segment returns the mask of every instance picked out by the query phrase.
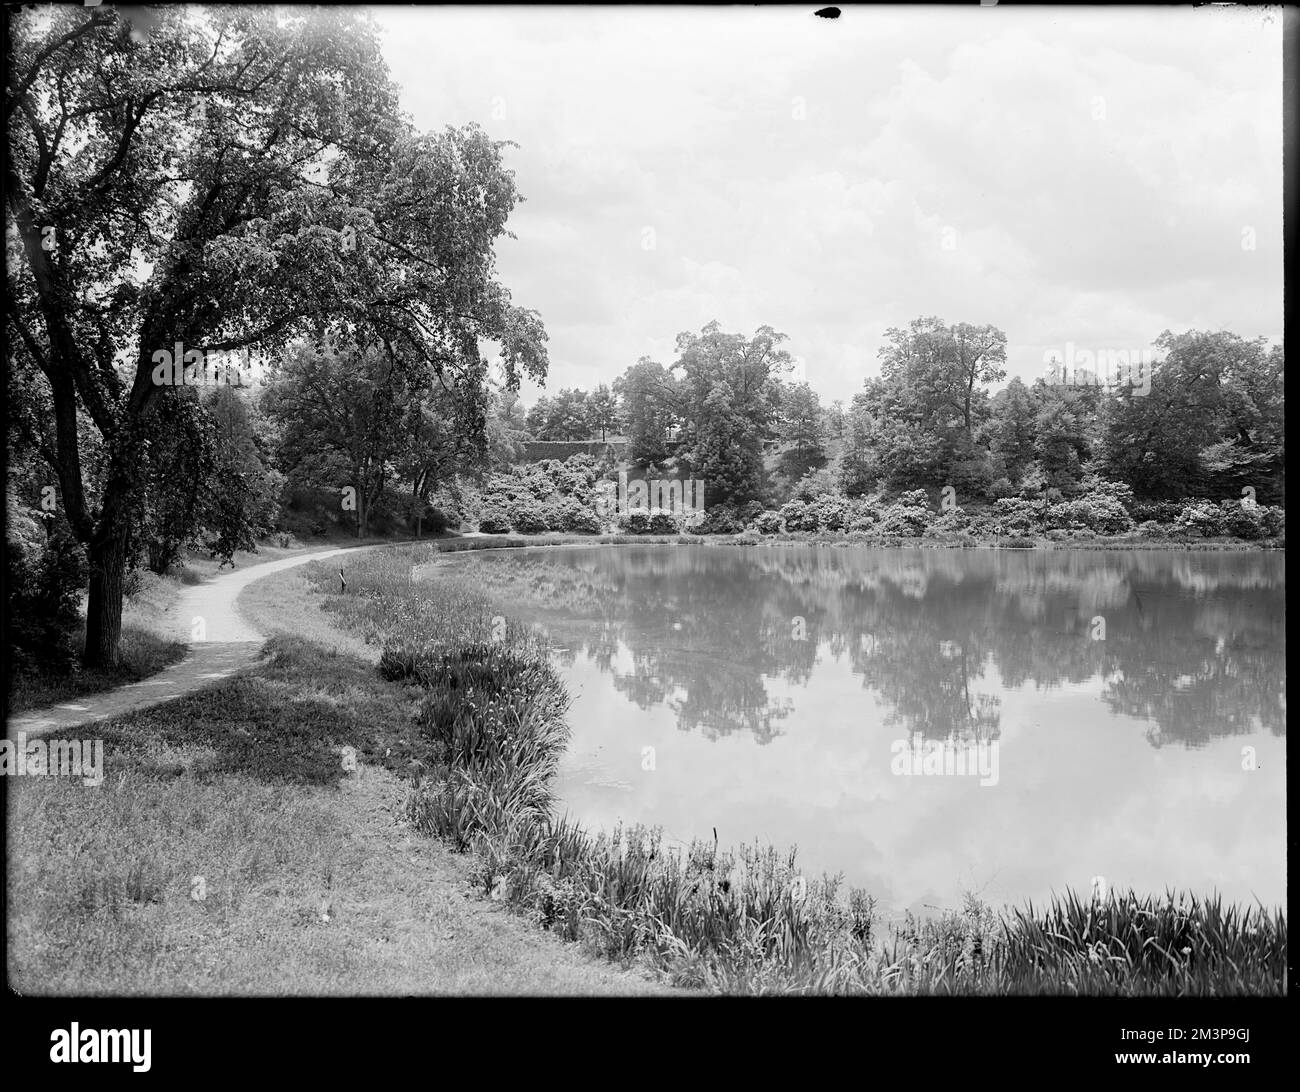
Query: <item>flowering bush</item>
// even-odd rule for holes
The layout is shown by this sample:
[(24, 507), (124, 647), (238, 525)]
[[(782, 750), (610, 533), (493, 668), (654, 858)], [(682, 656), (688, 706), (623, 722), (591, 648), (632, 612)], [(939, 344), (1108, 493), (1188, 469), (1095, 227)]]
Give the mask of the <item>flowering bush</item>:
[(769, 535), (780, 533), (782, 529), (782, 520), (780, 514), (774, 511), (764, 511), (755, 518), (753, 524), (754, 529), (760, 534)]
[(927, 505), (926, 491), (918, 489), (904, 492), (891, 504), (884, 509), (877, 528), (881, 533), (906, 537), (916, 537), (922, 535), (933, 517)]
[(1116, 502), (1127, 511), (1131, 512), (1135, 502), (1132, 488), (1126, 483), (1108, 480), (1089, 474), (1084, 476), (1083, 485), (1088, 495), (1109, 497)]
[(681, 531), (683, 520), (682, 516), (669, 510), (661, 508), (654, 508), (650, 510), (649, 533), (654, 534), (676, 534)]
[(810, 506), (805, 502), (797, 499), (788, 502), (780, 508), (779, 514), (786, 531), (792, 532), (801, 531), (816, 531), (818, 527), (816, 514), (810, 511)]
[(553, 518), (547, 507), (532, 499), (522, 499), (514, 501), (507, 510), (510, 524), (515, 532), (522, 534), (537, 534), (548, 530)]
[(735, 534), (744, 530), (744, 521), (736, 511), (727, 506), (719, 506), (692, 514), (683, 525), (694, 534)]
[(1055, 529), (1085, 530), (1100, 534), (1114, 535), (1127, 531), (1133, 526), (1133, 520), (1120, 502), (1114, 496), (1101, 493), (1090, 493), (1076, 499), (1049, 506), (1044, 517), (1044, 523), (1048, 528)]
[(629, 534), (657, 534), (666, 535), (680, 533), (683, 519), (677, 514), (662, 508), (647, 509), (634, 509), (618, 519), (619, 528)]
[(580, 534), (598, 534), (604, 531), (604, 524), (592, 508), (579, 502), (574, 496), (566, 499), (558, 506), (559, 516), (558, 525), (553, 529)]
[(1272, 507), (1255, 504), (1248, 504), (1237, 501), (1224, 501), (1220, 506), (1223, 513), (1222, 524), (1226, 533), (1248, 540), (1254, 540), (1274, 536), (1284, 531), (1284, 510), (1279, 507)]
[(1002, 498), (993, 503), (993, 519), (995, 526), (1000, 526), (1002, 535), (1026, 535), (1040, 528), (1044, 504), (1021, 498)]
[(937, 537), (949, 535), (963, 535), (968, 533), (971, 522), (970, 517), (959, 506), (940, 513), (925, 529), (925, 535), (931, 537)]
[(1129, 507), (1129, 511), (1135, 520), (1140, 523), (1151, 521), (1164, 524), (1170, 524), (1175, 522), (1182, 510), (1182, 503), (1175, 501), (1134, 501)]
[(619, 516), (617, 523), (618, 528), (627, 534), (650, 534), (650, 514), (647, 510), (638, 508)]
[(1224, 512), (1220, 506), (1210, 500), (1185, 502), (1175, 521), (1178, 527), (1208, 537), (1226, 534)]
[(510, 522), (504, 511), (498, 507), (485, 507), (480, 515), (478, 528), (481, 533), (488, 534), (504, 534), (510, 532)]
[(845, 497), (835, 494), (824, 494), (808, 504), (806, 512), (808, 521), (816, 523), (814, 529), (837, 532), (845, 530), (848, 525), (851, 512), (851, 504)]

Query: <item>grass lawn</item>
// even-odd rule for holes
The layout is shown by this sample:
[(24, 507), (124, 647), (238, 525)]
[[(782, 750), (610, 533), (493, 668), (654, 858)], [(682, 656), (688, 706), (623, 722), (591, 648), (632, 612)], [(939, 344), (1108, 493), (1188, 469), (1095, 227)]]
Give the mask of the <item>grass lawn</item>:
[[(401, 818), (410, 786), (400, 777), (412, 745), (411, 689), (380, 678), (356, 640), (331, 632), (298, 573), (287, 572), (248, 588), (250, 614), (267, 632), (278, 632), (266, 667), (171, 703), (94, 727), (105, 746), (105, 779), (99, 788), (60, 778), (15, 778), (9, 787), (8, 959), (13, 988), (28, 994), (641, 994), (667, 991), (645, 977), (593, 959), (500, 906), (470, 895), (467, 860), (411, 830)], [(344, 770), (344, 747), (356, 749), (356, 771)]]

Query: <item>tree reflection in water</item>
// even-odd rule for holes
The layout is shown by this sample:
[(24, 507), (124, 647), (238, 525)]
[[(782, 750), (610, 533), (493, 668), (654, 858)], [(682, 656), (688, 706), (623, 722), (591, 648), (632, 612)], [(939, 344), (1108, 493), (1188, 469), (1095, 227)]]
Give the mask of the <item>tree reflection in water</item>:
[[(627, 547), (468, 555), (443, 562), (481, 582), (505, 611), (543, 624), (564, 663), (572, 664), (580, 651), (613, 676), (619, 692), (642, 709), (662, 705), (674, 710), (679, 728), (715, 739), (741, 732), (764, 744), (781, 734), (793, 700), (769, 691), (807, 685), (820, 655), (843, 659), (884, 704), (901, 734), (962, 742), (999, 738), (1001, 691), (1028, 686), (1047, 689), (1093, 682), (1109, 710), (1141, 719), (1152, 746), (1200, 746), (1218, 737), (1261, 731), (1285, 735), (1284, 555), (1167, 551), (981, 551), (803, 547)], [(1095, 640), (1098, 617), (1104, 622), (1104, 640)]]

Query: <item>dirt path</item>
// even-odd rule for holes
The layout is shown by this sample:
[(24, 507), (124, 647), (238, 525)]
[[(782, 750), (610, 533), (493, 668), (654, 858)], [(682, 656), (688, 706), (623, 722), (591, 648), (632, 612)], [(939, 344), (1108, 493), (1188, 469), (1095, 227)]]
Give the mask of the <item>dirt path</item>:
[(182, 660), (139, 682), (16, 715), (7, 721), (7, 736), (14, 740), (21, 731), (30, 739), (49, 732), (103, 720), (166, 702), (201, 688), (257, 662), (266, 636), (253, 627), (236, 609), (236, 599), (248, 585), (267, 576), (317, 560), (372, 547), (364, 546), (320, 550), (253, 565), (182, 590), (169, 610), (169, 626), (178, 639), (189, 642), (189, 650)]

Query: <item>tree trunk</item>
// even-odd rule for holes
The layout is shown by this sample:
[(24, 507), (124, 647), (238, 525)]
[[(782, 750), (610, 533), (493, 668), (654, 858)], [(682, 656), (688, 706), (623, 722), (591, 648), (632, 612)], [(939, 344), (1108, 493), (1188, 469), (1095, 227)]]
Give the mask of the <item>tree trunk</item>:
[(89, 595), (87, 613), (86, 643), (83, 654), (83, 662), (87, 668), (106, 668), (116, 666), (121, 629), (127, 537), (124, 529), (115, 529), (106, 536), (93, 542), (88, 549), (89, 575)]

